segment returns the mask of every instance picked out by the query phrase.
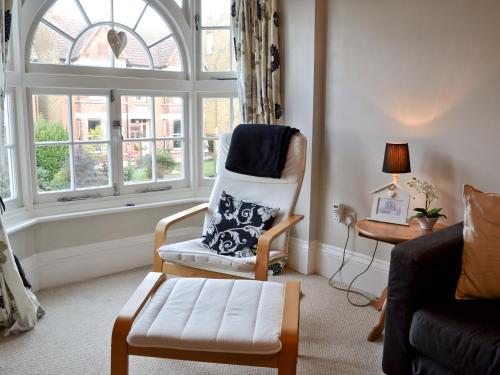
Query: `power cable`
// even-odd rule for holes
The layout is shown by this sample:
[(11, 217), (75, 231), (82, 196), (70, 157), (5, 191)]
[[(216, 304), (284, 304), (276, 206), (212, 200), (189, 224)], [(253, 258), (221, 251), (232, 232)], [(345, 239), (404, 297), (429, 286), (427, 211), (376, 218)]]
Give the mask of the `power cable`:
[[(367, 272), (373, 263), (378, 247), (379, 241), (377, 241), (370, 261), (366, 268), (362, 272), (355, 276), (349, 284), (347, 288), (335, 285), (334, 278), (343, 268), (347, 262), (345, 261), (346, 255), (347, 247), (350, 236), (350, 225), (347, 225), (347, 237), (343, 249), (343, 253), (341, 265), (339, 267), (332, 275), (329, 280), (329, 285), (335, 289), (346, 292), (346, 296), (348, 301), (351, 305), (359, 307), (363, 307), (371, 305), (371, 298), (365, 294), (358, 291), (352, 290), (352, 286), (357, 279)], [(351, 294), (357, 295), (367, 300), (368, 301), (364, 303), (360, 303), (354, 302), (351, 298)]]

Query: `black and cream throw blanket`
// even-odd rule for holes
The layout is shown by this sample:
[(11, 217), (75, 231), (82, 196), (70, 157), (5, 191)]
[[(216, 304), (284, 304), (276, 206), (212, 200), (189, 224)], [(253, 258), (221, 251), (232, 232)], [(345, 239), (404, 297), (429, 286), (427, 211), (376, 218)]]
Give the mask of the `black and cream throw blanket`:
[(299, 130), (288, 126), (275, 125), (241, 124), (234, 129), (229, 150), (225, 166), (227, 170), (234, 172), (253, 176), (262, 177), (281, 178), (281, 174), (285, 166), (289, 144), (291, 139), (294, 134), (299, 132)]

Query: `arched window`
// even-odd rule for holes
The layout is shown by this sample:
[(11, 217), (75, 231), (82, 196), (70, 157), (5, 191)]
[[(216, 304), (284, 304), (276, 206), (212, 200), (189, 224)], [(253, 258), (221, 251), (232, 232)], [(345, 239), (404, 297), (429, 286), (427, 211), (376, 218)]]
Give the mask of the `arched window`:
[[(30, 63), (58, 64), (103, 67), (157, 70), (168, 71), (183, 71), (182, 57), (174, 34), (170, 26), (149, 1), (139, 0), (58, 0), (44, 14), (35, 32), (30, 53)], [(126, 45), (117, 59), (109, 49), (108, 34), (111, 29), (126, 36)]]
[[(110, 197), (110, 206), (125, 203), (151, 203), (157, 200), (183, 199), (210, 191), (204, 188), (213, 184), (218, 146), (217, 136), (230, 129), (238, 122), (238, 106), (233, 57), (231, 50), (230, 0), (41, 0), (37, 2), (26, 2), (21, 8), (21, 26), (27, 31), (20, 34), (20, 51), (24, 51), (24, 66), (19, 63), (20, 85), (19, 98), (20, 117), (28, 120), (28, 143), (21, 146), (19, 169), (30, 175), (21, 181), (20, 188), (32, 195), (34, 207), (51, 212), (53, 202)], [(125, 35), (127, 42), (121, 53), (115, 56), (108, 40), (111, 30)], [(84, 206), (100, 207), (97, 201), (84, 200), (81, 204), (64, 205), (69, 211)], [(30, 151), (23, 154), (24, 146)]]

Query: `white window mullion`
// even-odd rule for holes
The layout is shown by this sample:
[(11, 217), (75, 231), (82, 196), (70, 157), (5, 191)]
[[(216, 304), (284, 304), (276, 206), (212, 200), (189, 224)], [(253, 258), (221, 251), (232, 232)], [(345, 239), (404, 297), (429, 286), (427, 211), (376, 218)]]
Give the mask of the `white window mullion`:
[(156, 129), (155, 102), (155, 97), (151, 97), (151, 109), (152, 119), (151, 123), (152, 139), (152, 148), (151, 152), (152, 158), (151, 164), (152, 162), (152, 180), (153, 182), (157, 182), (156, 160)]
[[(123, 173), (122, 152), (122, 145), (123, 123), (121, 116), (121, 96), (113, 93), (112, 95), (114, 100), (113, 102), (109, 98), (109, 114), (110, 134), (111, 148), (110, 152), (112, 161), (111, 163), (112, 167), (112, 182), (113, 190), (115, 186), (121, 191), (123, 188)], [(119, 123), (120, 127), (115, 128), (114, 123)]]
[(68, 108), (68, 134), (70, 142), (69, 148), (70, 166), (70, 190), (75, 192), (76, 188), (76, 181), (74, 153), (74, 149), (73, 126), (73, 108), (72, 104), (73, 96), (69, 95), (66, 97), (68, 98), (67, 102)]

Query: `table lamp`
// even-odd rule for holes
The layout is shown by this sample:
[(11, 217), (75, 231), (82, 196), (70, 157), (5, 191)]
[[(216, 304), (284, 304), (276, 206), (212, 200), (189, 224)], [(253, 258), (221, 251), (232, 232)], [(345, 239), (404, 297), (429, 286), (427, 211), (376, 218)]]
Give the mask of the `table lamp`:
[(398, 184), (399, 174), (403, 173), (407, 173), (411, 172), (410, 160), (409, 153), (408, 143), (403, 143), (388, 142), (386, 145), (383, 166), (382, 171), (386, 173), (391, 173), (393, 176), (393, 184)]

